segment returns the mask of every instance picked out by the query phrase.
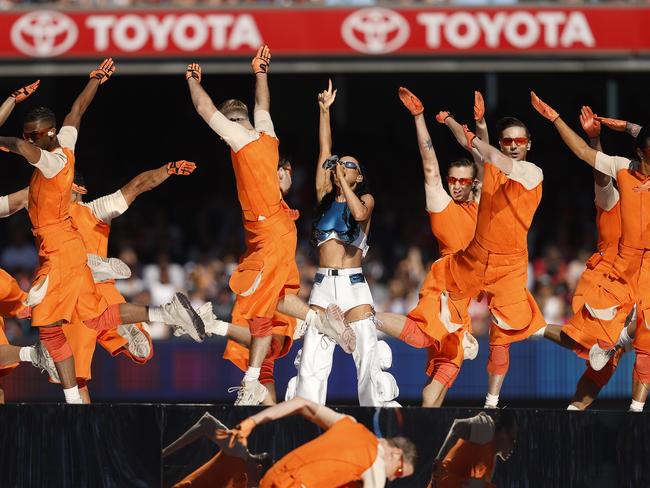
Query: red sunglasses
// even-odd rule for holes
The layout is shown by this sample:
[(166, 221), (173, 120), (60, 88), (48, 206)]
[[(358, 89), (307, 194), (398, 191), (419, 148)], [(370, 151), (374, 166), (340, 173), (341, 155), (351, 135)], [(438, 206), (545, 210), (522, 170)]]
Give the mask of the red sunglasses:
[(396, 469), (394, 475), (397, 478), (402, 478), (404, 475), (404, 455), (402, 454), (400, 458), (400, 463), (398, 467)]
[(451, 176), (447, 176), (447, 181), (449, 185), (453, 185), (457, 183), (458, 183), (462, 186), (469, 186), (473, 184), (474, 180), (473, 178), (458, 178)]
[(508, 138), (502, 138), (500, 141), (502, 145), (506, 146), (510, 146), (513, 142), (518, 146), (522, 146), (528, 144), (530, 138), (526, 137), (520, 137), (512, 138), (506, 137)]
[(37, 142), (41, 137), (49, 131), (54, 127), (49, 127), (49, 128), (39, 131), (23, 132), (22, 136), (24, 140), (33, 143)]

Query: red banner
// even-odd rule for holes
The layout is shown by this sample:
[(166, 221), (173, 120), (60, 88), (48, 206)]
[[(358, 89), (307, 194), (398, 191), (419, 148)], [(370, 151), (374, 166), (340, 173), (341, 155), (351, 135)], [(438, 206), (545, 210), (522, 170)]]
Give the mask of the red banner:
[(527, 54), (533, 52), (545, 54), (568, 53), (634, 53), (650, 51), (650, 8), (555, 8), (453, 9), (392, 9), (372, 7), (354, 10), (348, 9), (195, 10), (52, 11), (40, 10), (0, 14), (0, 58), (74, 58), (111, 56), (156, 58), (169, 57), (229, 57), (246, 55), (263, 43), (269, 44), (274, 56), (358, 56)]

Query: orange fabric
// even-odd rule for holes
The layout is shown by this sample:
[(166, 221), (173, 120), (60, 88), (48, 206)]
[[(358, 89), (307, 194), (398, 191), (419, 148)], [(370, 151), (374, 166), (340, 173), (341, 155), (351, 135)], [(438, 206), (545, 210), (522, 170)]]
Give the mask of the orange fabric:
[(246, 464), (244, 459), (233, 456), (229, 456), (222, 452), (219, 452), (206, 463), (187, 476), (181, 481), (172, 486), (175, 488), (248, 488), (248, 480), (246, 472)]
[[(20, 363), (12, 363), (4, 366), (0, 366), (0, 378), (5, 376), (12, 372)], [(2, 317), (0, 317), (0, 345), (9, 345), (9, 342), (5, 334), (4, 327), (4, 321)]]
[(54, 326), (50, 327), (41, 327), (39, 330), (40, 339), (44, 346), (50, 354), (54, 362), (60, 362), (72, 357), (72, 351), (66, 339), (61, 326)]
[(361, 479), (362, 475), (374, 462), (378, 453), (378, 440), (369, 430), (349, 417), (345, 416), (317, 438), (301, 446), (284, 456), (265, 474), (260, 483), (260, 488), (297, 488), (304, 486), (311, 488), (326, 488), (339, 487), (349, 482)]
[(90, 208), (80, 203), (75, 202), (70, 205), (70, 214), (82, 238), (87, 254), (95, 254), (102, 257), (108, 257), (108, 241), (111, 227), (96, 217)]
[(527, 234), (534, 215), (542, 196), (542, 184), (531, 190), (527, 190), (519, 183), (510, 179), (502, 172), (490, 163), (486, 161), (481, 193), (481, 199), (478, 211), (476, 234), (476, 239), (484, 249), (496, 253), (509, 253), (527, 252)]
[(505, 375), (509, 368), (509, 361), (510, 357), (509, 352), (509, 344), (505, 345), (492, 345), (491, 343), (487, 366), (487, 370), (490, 374), (497, 375)]
[(563, 332), (581, 346), (573, 350), (580, 357), (588, 359), (589, 351), (592, 346), (597, 343), (605, 345), (613, 346), (617, 341), (621, 331), (625, 324), (624, 320), (617, 320), (609, 321), (599, 320), (591, 316), (587, 309), (583, 307), (570, 318), (568, 323), (562, 329)]
[(122, 323), (122, 319), (120, 313), (120, 307), (117, 303), (109, 306), (100, 316), (84, 321), (84, 324), (89, 327), (98, 331), (102, 331), (114, 329)]
[(598, 251), (591, 256), (586, 264), (586, 268), (582, 275), (577, 285), (572, 301), (572, 309), (574, 314), (580, 311), (584, 304), (584, 292), (598, 283), (598, 281), (608, 274), (610, 270), (618, 251), (618, 244), (621, 233), (621, 224), (620, 201), (612, 208), (608, 212), (597, 206), (596, 222), (598, 231), (598, 242), (597, 247)]
[(491, 480), (495, 464), (496, 452), (494, 440), (484, 444), (478, 444), (467, 440), (459, 439), (453, 447), (451, 448), (442, 462), (442, 476), (434, 478), (436, 488), (463, 488), (468, 479), (480, 479), (488, 482)]
[(641, 353), (637, 352), (633, 372), (633, 380), (640, 382), (644, 384), (650, 384), (650, 356), (646, 353)]
[[(2, 317), (14, 316), (21, 311), (25, 307), (22, 302), (26, 299), (27, 295), (20, 287), (14, 278), (5, 271), (0, 268), (0, 345), (10, 344), (4, 332), (4, 321)], [(14, 363), (0, 367), (0, 377), (5, 376), (18, 366), (19, 363)]]
[(407, 317), (403, 328), (398, 339), (415, 348), (427, 348), (431, 349), (432, 347), (436, 349), (439, 347), (439, 342), (429, 335), (426, 334), (418, 325), (418, 323)]
[(429, 212), (429, 216), (432, 233), (438, 242), (439, 250), (441, 255), (445, 255), (452, 254), (465, 248), (473, 238), (476, 230), (478, 211), (478, 205), (475, 201), (460, 203), (452, 200), (442, 212)]
[(278, 299), (287, 294), (297, 294), (300, 286), (300, 278), (295, 259), (297, 236), (296, 227), (288, 212), (282, 211), (267, 219), (255, 222), (244, 221), (246, 236), (247, 250), (230, 280), (230, 287), (237, 295), (236, 300), (242, 317), (249, 320), (255, 317), (272, 318), (276, 310)]
[(464, 360), (464, 350), (462, 346), (462, 338), (465, 332), (464, 327), (457, 331), (446, 336), (442, 341), (439, 348), (435, 347), (429, 347), (427, 351), (428, 357), (426, 373), (429, 377), (433, 376), (438, 369), (446, 365), (453, 365), (458, 371)]
[(610, 360), (601, 370), (595, 371), (590, 365), (587, 360), (587, 367), (584, 373), (583, 372), (583, 377), (590, 379), (595, 385), (602, 389), (608, 383), (615, 371), (617, 362), (620, 355), (615, 356), (615, 361)]
[(647, 230), (650, 226), (650, 216), (646, 210), (650, 207), (650, 192), (646, 191), (635, 191), (634, 189), (650, 180), (650, 177), (645, 176), (640, 173), (633, 170), (621, 170), (616, 174), (617, 185), (619, 189), (622, 221), (621, 234), (621, 242), (627, 246), (639, 249), (650, 249), (650, 234)]
[(262, 216), (268, 219), (280, 210), (282, 198), (277, 173), (277, 168), (279, 157), (278, 147), (280, 141), (263, 132), (258, 139), (249, 143), (237, 152), (231, 151), (232, 162), (235, 174), (238, 196), (245, 221), (258, 221), (258, 217)]
[(250, 333), (252, 337), (267, 337), (272, 335), (272, 330), (273, 324), (271, 318), (258, 317), (254, 317), (249, 320)]
[(431, 373), (431, 379), (436, 381), (443, 385), (445, 388), (450, 389), (455, 381), (460, 371), (460, 367), (451, 362), (444, 362), (439, 360), (434, 363)]

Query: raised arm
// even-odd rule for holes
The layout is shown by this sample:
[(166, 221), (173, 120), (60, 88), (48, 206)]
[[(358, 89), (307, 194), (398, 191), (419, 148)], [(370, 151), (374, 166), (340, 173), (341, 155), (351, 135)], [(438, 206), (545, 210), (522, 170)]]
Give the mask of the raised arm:
[(337, 163), (335, 168), (342, 192), (345, 197), (351, 215), (358, 223), (362, 223), (370, 219), (374, 208), (374, 198), (369, 194), (362, 195), (361, 197), (357, 196), (345, 178), (345, 171), (342, 164)]
[(554, 124), (564, 142), (575, 155), (593, 167), (596, 167), (596, 157), (599, 152), (592, 148), (561, 119), (559, 115), (555, 110), (545, 103), (533, 92), (531, 92), (531, 102), (534, 108), (543, 116)]
[(66, 116), (63, 122), (63, 126), (71, 126), (79, 130), (81, 119), (87, 109), (92, 101), (100, 85), (106, 82), (111, 76), (115, 70), (114, 62), (110, 57), (103, 61), (99, 67), (91, 72), (89, 81), (84, 89), (74, 102), (70, 111)]
[(332, 141), (330, 121), (330, 107), (335, 101), (337, 90), (333, 90), (331, 79), (328, 82), (328, 89), (323, 91), (318, 95), (319, 113), (319, 154), (316, 171), (316, 187), (317, 201), (320, 202), (324, 196), (332, 190), (331, 173), (331, 167), (326, 168), (322, 167), (328, 157), (332, 155)]
[(5, 196), (0, 196), (0, 218), (7, 217), (26, 207), (28, 203), (28, 195), (29, 189), (27, 186), (26, 188)]
[(602, 147), (600, 139), (601, 127), (601, 123), (597, 118), (597, 117), (589, 106), (583, 106), (579, 117), (581, 125), (588, 137), (589, 141), (589, 146), (596, 151), (602, 151)]
[(17, 154), (25, 158), (30, 164), (34, 165), (38, 163), (41, 157), (42, 152), (40, 148), (21, 139), (13, 137), (0, 137), (0, 150)]
[(486, 122), (484, 118), (485, 111), (485, 107), (484, 100), (482, 94), (478, 91), (474, 91), (474, 116), (476, 128), (476, 134), (478, 138), (487, 143), (489, 143), (489, 135)]
[(615, 131), (621, 132), (625, 132), (631, 136), (636, 138), (642, 127), (640, 125), (623, 120), (601, 117), (595, 117), (599, 122), (611, 129)]
[(455, 419), (439, 451), (434, 460), (435, 463), (441, 461), (445, 458), (449, 451), (456, 443), (460, 439), (467, 440), (470, 438), (471, 430), (471, 419)]
[(121, 188), (121, 192), (127, 204), (131, 205), (134, 200), (141, 194), (157, 187), (172, 175), (180, 175), (184, 176), (192, 173), (196, 167), (195, 163), (184, 160), (170, 162), (156, 169), (143, 172), (138, 175)]
[(186, 78), (192, 101), (195, 108), (199, 115), (203, 118), (205, 122), (209, 124), (213, 116), (218, 111), (210, 97), (201, 85), (202, 74), (201, 67), (198, 63), (191, 63), (186, 70)]
[(23, 101), (38, 89), (41, 80), (37, 80), (37, 81), (27, 86), (21, 88), (12, 93), (0, 107), (0, 126), (2, 126), (17, 104)]
[(267, 44), (259, 48), (251, 63), (252, 69), (255, 75), (256, 80), (255, 95), (255, 111), (259, 110), (270, 111), (270, 93), (267, 76), (270, 63), (271, 54)]

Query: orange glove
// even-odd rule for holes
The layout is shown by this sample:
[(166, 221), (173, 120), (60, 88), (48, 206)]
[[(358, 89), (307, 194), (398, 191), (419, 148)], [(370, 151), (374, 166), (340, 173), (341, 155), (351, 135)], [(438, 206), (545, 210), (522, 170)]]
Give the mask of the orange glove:
[(38, 89), (41, 80), (37, 80), (37, 81), (27, 86), (21, 88), (12, 93), (11, 95), (15, 100), (15, 104), (22, 102)]
[(91, 72), (89, 76), (91, 78), (98, 79), (101, 84), (105, 83), (111, 76), (114, 73), (115, 69), (114, 61), (110, 58), (106, 58), (100, 65), (99, 67)]
[(420, 115), (425, 111), (422, 104), (418, 97), (416, 96), (406, 88), (400, 87), (398, 90), (398, 95), (400, 99), (404, 105), (410, 112), (414, 116)]
[(481, 93), (478, 91), (474, 91), (474, 121), (478, 121), (484, 118), (485, 111), (485, 107), (484, 100)]
[(465, 123), (462, 127), (466, 138), (467, 140), (467, 146), (470, 151), (474, 149), (472, 142), (476, 137), (476, 134), (475, 134), (469, 130), (468, 126)]
[(184, 160), (178, 160), (180, 161), (170, 162), (167, 165), (167, 173), (170, 175), (188, 175), (192, 173), (196, 168), (196, 164), (192, 162)]
[(201, 82), (202, 73), (201, 72), (201, 66), (197, 63), (192, 63), (188, 65), (186, 72), (186, 80), (190, 80), (188, 79), (193, 78), (198, 82)]
[(620, 132), (625, 132), (626, 130), (627, 122), (623, 120), (595, 116), (596, 120), (612, 130)]
[(262, 45), (258, 50), (256, 54), (251, 63), (254, 74), (264, 73), (265, 75), (268, 71), (271, 57), (270, 51), (267, 45)]
[(217, 438), (225, 438), (224, 434), (230, 438), (229, 447), (234, 447), (237, 442), (241, 443), (243, 446), (247, 446), (247, 439), (257, 425), (251, 416), (243, 421), (233, 429), (229, 431), (217, 430), (216, 434)]
[(594, 139), (599, 137), (601, 132), (601, 123), (597, 119), (592, 110), (589, 106), (582, 106), (580, 116), (579, 116), (581, 125), (583, 129), (590, 139)]
[(3, 146), (0, 146), (0, 151), (9, 152), (11, 151), (7, 148), (8, 147)]
[(547, 104), (542, 101), (532, 90), (531, 93), (531, 102), (534, 108), (543, 116), (552, 122), (553, 122), (560, 116), (557, 112)]
[(440, 111), (436, 116), (436, 120), (440, 123), (444, 125), (446, 118), (451, 117), (453, 116), (447, 111)]

